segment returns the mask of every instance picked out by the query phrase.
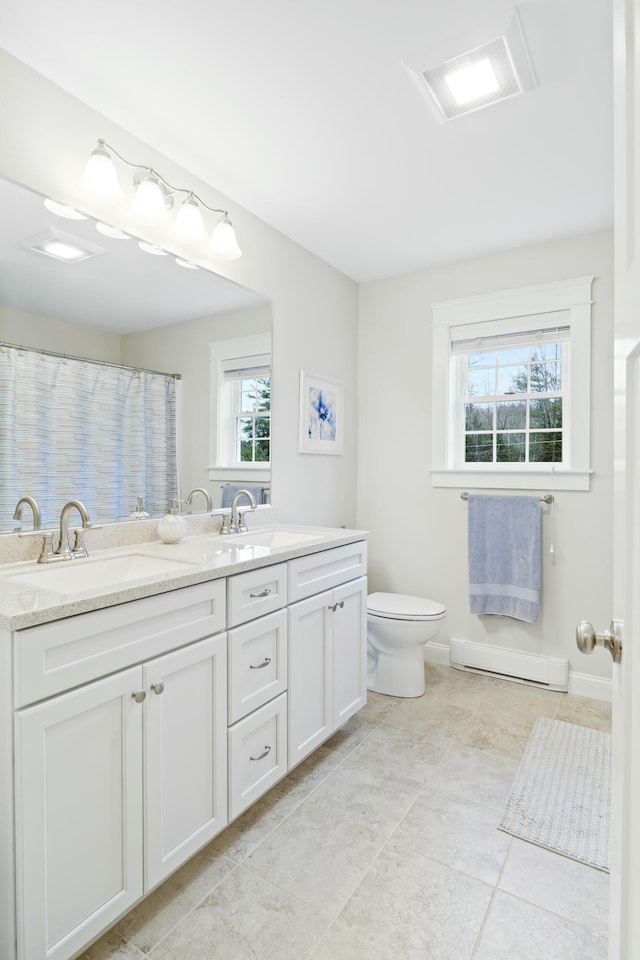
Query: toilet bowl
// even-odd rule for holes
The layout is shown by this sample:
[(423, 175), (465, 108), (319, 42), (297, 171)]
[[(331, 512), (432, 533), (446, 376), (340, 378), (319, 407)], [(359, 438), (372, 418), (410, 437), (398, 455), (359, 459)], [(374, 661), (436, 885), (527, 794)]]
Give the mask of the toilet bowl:
[(425, 598), (398, 594), (377, 592), (369, 595), (367, 601), (368, 690), (397, 697), (419, 697), (425, 693), (424, 664), (424, 645), (437, 635), (446, 617), (446, 608), (436, 601)]

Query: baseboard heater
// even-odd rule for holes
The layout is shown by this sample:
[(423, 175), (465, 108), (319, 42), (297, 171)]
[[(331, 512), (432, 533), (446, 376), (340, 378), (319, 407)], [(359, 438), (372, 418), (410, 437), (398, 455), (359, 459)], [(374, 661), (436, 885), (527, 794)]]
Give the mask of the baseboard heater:
[(565, 659), (536, 655), (476, 642), (452, 638), (450, 642), (450, 665), (456, 668), (475, 672), (558, 691), (567, 691), (569, 679), (569, 662)]

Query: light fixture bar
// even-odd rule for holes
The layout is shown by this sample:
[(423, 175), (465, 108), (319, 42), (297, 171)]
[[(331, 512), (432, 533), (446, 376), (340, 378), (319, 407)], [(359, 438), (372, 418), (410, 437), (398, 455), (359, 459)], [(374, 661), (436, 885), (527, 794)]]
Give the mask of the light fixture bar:
[[(188, 239), (195, 240), (200, 232), (197, 218), (201, 208), (211, 213), (220, 215), (220, 219), (214, 228), (210, 246), (211, 253), (219, 259), (234, 259), (242, 255), (227, 210), (212, 207), (191, 189), (175, 186), (148, 164), (140, 164), (129, 161), (103, 139), (99, 137), (97, 144), (89, 159), (84, 179), (86, 185), (98, 192), (103, 192), (98, 182), (92, 177), (90, 166), (96, 159), (102, 164), (113, 157), (126, 166), (137, 171), (133, 179), (136, 190), (137, 208), (147, 216), (156, 216), (173, 206), (173, 199), (176, 194), (183, 194), (185, 198), (178, 212), (177, 223), (178, 228)], [(117, 174), (113, 165), (113, 174), (104, 195), (114, 196), (113, 178), (117, 179)], [(221, 234), (224, 238), (224, 243), (220, 243)], [(143, 192), (147, 197), (138, 196)]]

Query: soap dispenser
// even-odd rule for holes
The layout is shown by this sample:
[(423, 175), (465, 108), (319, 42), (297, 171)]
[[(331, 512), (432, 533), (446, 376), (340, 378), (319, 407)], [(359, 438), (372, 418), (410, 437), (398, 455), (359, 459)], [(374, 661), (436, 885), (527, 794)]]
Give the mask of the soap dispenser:
[(143, 505), (143, 497), (139, 496), (137, 499), (137, 505), (136, 509), (130, 516), (131, 519), (146, 519), (149, 517), (149, 513), (144, 510)]
[(158, 522), (158, 534), (164, 543), (177, 543), (184, 537), (187, 527), (186, 520), (180, 515), (179, 502), (177, 499), (173, 499), (171, 508), (169, 513)]

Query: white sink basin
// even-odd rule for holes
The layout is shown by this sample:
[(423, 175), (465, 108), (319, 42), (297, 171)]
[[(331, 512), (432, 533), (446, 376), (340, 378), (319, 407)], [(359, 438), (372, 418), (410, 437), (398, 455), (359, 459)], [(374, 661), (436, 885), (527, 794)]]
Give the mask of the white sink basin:
[(147, 578), (187, 572), (193, 565), (187, 561), (173, 559), (132, 554), (128, 555), (95, 560), (87, 559), (76, 559), (47, 565), (42, 563), (41, 569), (28, 573), (7, 576), (7, 580), (41, 589), (46, 589), (65, 594), (98, 590)]
[(229, 544), (249, 546), (266, 547), (274, 549), (295, 546), (308, 541), (322, 539), (322, 534), (311, 532), (305, 532), (281, 530), (273, 530), (261, 532), (251, 532), (244, 534), (240, 534), (224, 539)]

